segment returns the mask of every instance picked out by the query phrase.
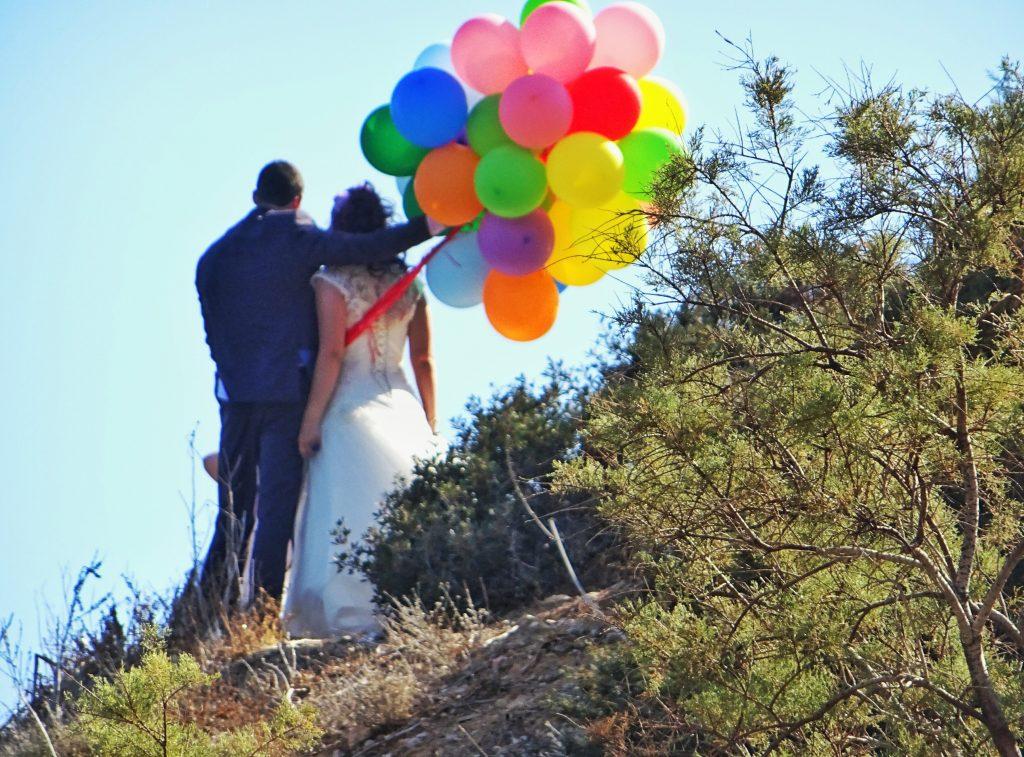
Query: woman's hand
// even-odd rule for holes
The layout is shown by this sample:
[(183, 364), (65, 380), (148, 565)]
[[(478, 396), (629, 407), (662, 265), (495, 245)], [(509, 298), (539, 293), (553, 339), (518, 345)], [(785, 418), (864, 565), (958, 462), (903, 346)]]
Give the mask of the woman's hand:
[(322, 445), (322, 423), (310, 420), (304, 420), (300, 430), (298, 444), (300, 453), (304, 459), (309, 460), (313, 458), (320, 450)]

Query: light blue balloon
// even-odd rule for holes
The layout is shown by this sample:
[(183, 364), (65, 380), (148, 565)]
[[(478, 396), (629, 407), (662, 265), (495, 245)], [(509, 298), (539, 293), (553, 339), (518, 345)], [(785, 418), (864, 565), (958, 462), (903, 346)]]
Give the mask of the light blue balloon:
[(438, 300), (447, 305), (457, 308), (469, 308), (482, 304), (484, 284), (490, 270), (480, 251), (476, 231), (461, 234), (439, 251), (426, 267), (426, 279), (431, 291)]
[(406, 190), (409, 185), (412, 181), (412, 176), (404, 176), (402, 177), (396, 177), (396, 186), (398, 190), (399, 195), (404, 196)]
[(414, 70), (425, 68), (437, 68), (455, 74), (455, 69), (452, 61), (450, 45), (445, 43), (436, 43), (427, 47), (418, 57), (413, 66)]

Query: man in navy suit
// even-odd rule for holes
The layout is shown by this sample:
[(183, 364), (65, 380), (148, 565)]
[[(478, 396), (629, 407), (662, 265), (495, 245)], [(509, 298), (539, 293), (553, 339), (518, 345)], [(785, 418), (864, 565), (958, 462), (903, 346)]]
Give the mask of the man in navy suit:
[(317, 349), (317, 322), (311, 278), (321, 265), (370, 264), (388, 261), (442, 230), (424, 218), (369, 234), (346, 234), (320, 230), (299, 208), (304, 190), (301, 176), (294, 166), (279, 160), (261, 170), (253, 197), (256, 207), (207, 250), (198, 263), (196, 281), (209, 348), (217, 369), (216, 386), (222, 421), (219, 468), (219, 514), (203, 571), (202, 584), (208, 596), (224, 591), (232, 603), (238, 597), (236, 584), (225, 585), (228, 560), (239, 560), (252, 535), (253, 587), (277, 599), (282, 595), (288, 545), (291, 538), (305, 470), (297, 442)]

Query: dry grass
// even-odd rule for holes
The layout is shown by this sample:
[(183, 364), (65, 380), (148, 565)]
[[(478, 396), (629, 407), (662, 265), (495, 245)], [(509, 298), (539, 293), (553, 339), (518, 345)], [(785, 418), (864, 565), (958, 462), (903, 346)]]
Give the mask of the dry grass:
[(418, 601), (394, 602), (393, 613), (385, 622), (385, 641), (376, 648), (364, 648), (328, 667), (311, 691), (308, 699), (321, 713), (321, 725), (328, 730), (328, 740), (332, 746), (349, 748), (376, 731), (409, 718), (419, 705), (444, 677), (451, 673), (472, 649), (488, 638), (499, 635), (503, 628), (485, 626), (483, 613), (473, 609), (456, 615), (442, 605), (427, 611)]
[[(35, 724), (26, 722), (16, 727), (5, 729), (0, 746), (0, 755), (9, 755), (21, 757), (52, 757), (52, 753), (39, 729)], [(89, 753), (84, 742), (71, 724), (60, 722), (51, 722), (46, 724), (47, 737), (60, 757), (86, 757)]]
[(262, 593), (249, 608), (237, 611), (225, 617), (221, 631), (204, 639), (196, 639), (192, 653), (205, 667), (213, 669), (250, 656), (277, 645), (285, 640), (285, 634), (280, 618), (280, 605), (278, 601)]
[[(319, 714), (319, 725), (326, 731), (324, 750), (349, 749), (377, 733), (406, 720), (429, 703), (445, 677), (457, 671), (472, 650), (506, 630), (506, 625), (487, 625), (482, 611), (456, 612), (449, 601), (429, 609), (416, 600), (396, 602), (384, 622), (384, 638), (377, 646), (341, 641), (324, 643), (287, 640), (280, 625), (278, 604), (265, 598), (247, 611), (227, 617), (221, 632), (202, 640), (193, 640), (190, 650), (206, 672), (220, 674), (214, 685), (198, 689), (184, 702), (183, 717), (212, 734), (250, 725), (269, 717), (282, 699), (314, 705)], [(49, 755), (46, 745), (36, 730), (26, 727), (6, 734), (7, 740), (0, 745), (0, 754), (25, 755)], [(86, 754), (71, 721), (47, 726), (60, 755)]]
[(292, 699), (291, 675), (283, 680), (263, 664), (249, 662), (280, 648), (286, 640), (280, 618), (280, 606), (277, 601), (262, 594), (248, 609), (224, 616), (221, 632), (204, 640), (197, 640), (192, 651), (205, 672), (220, 674), (219, 680), (209, 687), (196, 692), (186, 704), (188, 717), (204, 729), (216, 732), (242, 727), (270, 717), (282, 698)]
[[(321, 754), (434, 754), (439, 753), (562, 754), (555, 743), (566, 725), (555, 717), (554, 705), (573, 690), (564, 671), (583, 667), (591, 644), (606, 643), (604, 624), (588, 615), (582, 603), (559, 597), (513, 622), (487, 624), (482, 612), (455, 613), (450, 602), (428, 609), (417, 601), (396, 602), (385, 624), (383, 641), (375, 646), (344, 639), (331, 641), (289, 640), (282, 636), (276, 607), (271, 602), (235, 616), (222, 633), (199, 644), (193, 653), (207, 672), (221, 674), (215, 685), (196, 689), (183, 701), (184, 717), (211, 734), (242, 728), (268, 716), (283, 699), (310, 705), (318, 712), (318, 725), (325, 733), (319, 748)], [(647, 747), (657, 742), (637, 738), (636, 723), (620, 715), (575, 729), (611, 754), (655, 754)], [(74, 722), (53, 734), (59, 755), (87, 754), (74, 740)], [(42, 742), (26, 729), (11, 752), (0, 745), (0, 754), (43, 755)]]
[(212, 686), (196, 692), (186, 704), (188, 717), (205, 729), (215, 732), (241, 727), (269, 716), (282, 698), (313, 705), (319, 713), (319, 724), (326, 732), (326, 748), (351, 747), (377, 731), (409, 718), (430, 692), (481, 642), (502, 632), (503, 628), (485, 626), (483, 611), (455, 612), (450, 602), (428, 609), (416, 600), (395, 601), (389, 615), (383, 621), (384, 640), (377, 646), (341, 642), (313, 643), (287, 640), (280, 623), (278, 604), (265, 598), (247, 611), (233, 615), (223, 626), (223, 632), (198, 644), (193, 651), (206, 672), (219, 673), (221, 678)]

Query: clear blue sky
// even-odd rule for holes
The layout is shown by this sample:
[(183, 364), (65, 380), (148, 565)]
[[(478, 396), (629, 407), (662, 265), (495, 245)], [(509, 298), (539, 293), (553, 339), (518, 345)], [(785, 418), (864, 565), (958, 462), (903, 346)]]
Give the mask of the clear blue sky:
[[(373, 173), (358, 151), (358, 127), (428, 43), (449, 38), (462, 20), (489, 10), (517, 18), (520, 5), (512, 0), (265, 2), (0, 0), (0, 351), (0, 617), (12, 611), (23, 620), (31, 642), (43, 599), (59, 602), (61, 568), (74, 569), (96, 553), (105, 560), (105, 578), (112, 586), (124, 572), (146, 586), (163, 590), (179, 579), (190, 557), (185, 503), (193, 480), (187, 437), (196, 428), (200, 450), (216, 447), (216, 409), (193, 285), (194, 262), (208, 244), (247, 210), (255, 174), (266, 160), (284, 156), (301, 166), (307, 181), (307, 210), (323, 222), (333, 193), (368, 175), (394, 196), (394, 182)], [(803, 0), (694, 2), (649, 0), (667, 26), (669, 47), (659, 72), (679, 82), (690, 100), (693, 122), (726, 126), (740, 98), (734, 74), (723, 69), (725, 47), (715, 31), (739, 41), (751, 33), (760, 54), (777, 53), (797, 67), (806, 96), (821, 88), (817, 72), (839, 76), (844, 64), (870, 63), (878, 75), (934, 89), (949, 88), (945, 67), (968, 97), (982, 93), (1001, 54), (1019, 52), (1024, 26), (1024, 2), (1008, 0), (969, 3), (953, 0)], [(507, 343), (489, 330), (482, 313), (436, 309), (441, 416), (456, 416), (467, 398), (522, 374), (537, 376), (549, 357), (580, 364), (601, 329), (596, 311), (609, 312), (627, 291), (620, 282), (567, 293), (560, 323), (546, 339), (526, 346)], [(213, 488), (200, 481), (199, 499), (210, 500)]]

